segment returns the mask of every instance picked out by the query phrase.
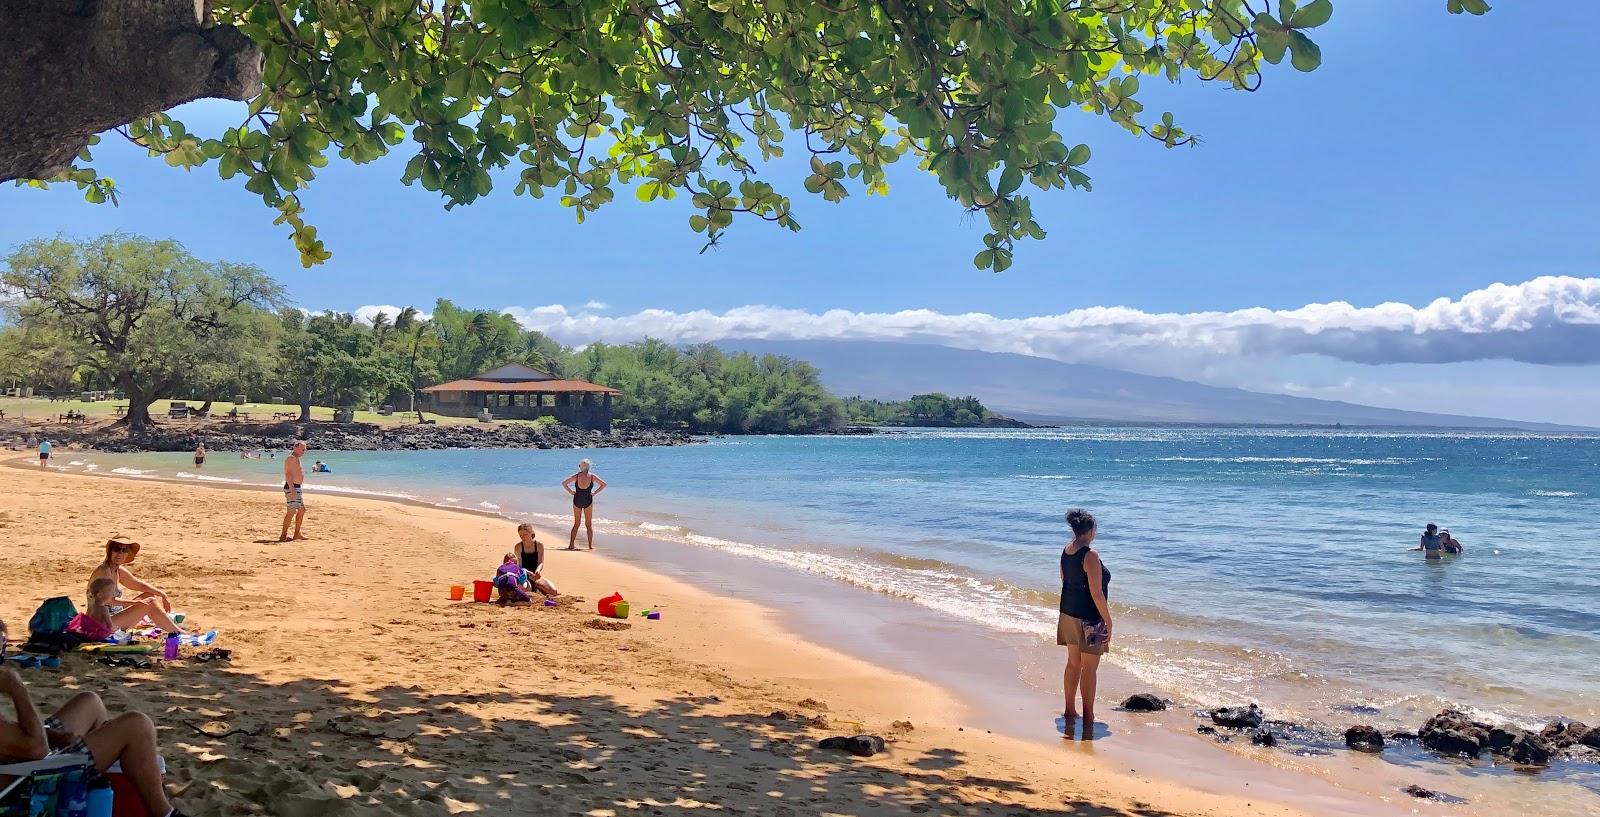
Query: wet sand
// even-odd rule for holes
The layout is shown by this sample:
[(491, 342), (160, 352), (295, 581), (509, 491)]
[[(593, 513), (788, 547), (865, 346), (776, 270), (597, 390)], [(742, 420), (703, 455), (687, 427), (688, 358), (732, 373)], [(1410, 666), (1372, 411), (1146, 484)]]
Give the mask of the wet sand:
[[(1216, 761), (1129, 766), (1123, 746), (1147, 740), (1133, 719), (1106, 713), (1113, 739), (1092, 743), (1028, 741), (1004, 734), (994, 708), (962, 702), (997, 700), (942, 672), (919, 677), (808, 641), (812, 623), (604, 555), (549, 550), (547, 575), (573, 599), (559, 607), (506, 608), (446, 600), (446, 587), (487, 576), (515, 539), (512, 525), (498, 518), (368, 499), (312, 496), (305, 543), (275, 544), (282, 503), (272, 492), (0, 468), (0, 536), (7, 544), (0, 579), (0, 614), (18, 630), (42, 597), (78, 597), (108, 535), (123, 534), (145, 543), (135, 572), (165, 587), (199, 625), (222, 628), (235, 660), (228, 666), (187, 661), (149, 670), (104, 667), (73, 654), (60, 670), (25, 671), (37, 699), (52, 704), (83, 688), (100, 692), (115, 709), (141, 708), (157, 720), (178, 801), (189, 813), (313, 815), (504, 813), (565, 814), (688, 814), (716, 808), (743, 814), (1030, 814), (1098, 817), (1464, 812), (1441, 804), (1366, 802), (1366, 811), (1352, 811), (1350, 795), (1308, 775), (1259, 776), (1261, 768), (1213, 751)], [(614, 590), (664, 613), (662, 621), (632, 620), (627, 630), (595, 629), (592, 601)], [(860, 731), (890, 737), (890, 752), (865, 761), (816, 749), (818, 738)], [(955, 632), (926, 636), (910, 628), (908, 638), (949, 637), (956, 668), (974, 654)], [(863, 647), (895, 642), (890, 618)]]

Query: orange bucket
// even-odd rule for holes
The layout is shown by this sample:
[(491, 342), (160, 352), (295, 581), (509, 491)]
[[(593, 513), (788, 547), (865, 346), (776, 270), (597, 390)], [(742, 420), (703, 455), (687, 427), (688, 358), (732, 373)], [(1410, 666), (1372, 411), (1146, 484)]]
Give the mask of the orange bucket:
[(494, 584), (489, 581), (475, 580), (473, 583), (473, 598), (474, 602), (483, 603), (489, 603), (492, 599), (494, 588)]
[(449, 599), (453, 601), (458, 601), (463, 600), (465, 590), (464, 586), (458, 585), (451, 585), (449, 588)]

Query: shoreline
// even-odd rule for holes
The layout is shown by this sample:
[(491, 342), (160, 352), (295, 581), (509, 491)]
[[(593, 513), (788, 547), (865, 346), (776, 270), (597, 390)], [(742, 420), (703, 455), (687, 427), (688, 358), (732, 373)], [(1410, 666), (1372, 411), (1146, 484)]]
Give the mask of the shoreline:
[[(1101, 719), (1114, 737), (1087, 744), (1065, 743), (1055, 736), (1020, 737), (1018, 728), (1029, 716), (1007, 717), (1000, 706), (954, 704), (960, 692), (973, 700), (992, 700), (998, 690), (944, 676), (931, 682), (911, 675), (929, 667), (906, 660), (888, 662), (886, 669), (881, 655), (870, 649), (848, 649), (839, 654), (840, 632), (824, 633), (812, 622), (806, 623), (795, 609), (776, 610), (772, 605), (733, 599), (720, 588), (707, 589), (704, 575), (678, 570), (663, 575), (660, 563), (641, 568), (624, 555), (605, 555), (594, 561), (639, 571), (653, 583), (689, 582), (694, 591), (722, 601), (754, 607), (757, 618), (773, 624), (783, 634), (783, 643), (794, 644), (793, 635), (798, 632), (807, 647), (869, 668), (875, 678), (887, 678), (893, 685), (911, 681), (926, 688), (932, 700), (943, 701), (939, 717), (966, 733), (961, 738), (974, 738), (978, 729), (993, 727), (993, 732), (1004, 736), (989, 739), (1007, 741), (1011, 750), (1039, 755), (1041, 747), (1059, 746), (1045, 755), (1065, 750), (1076, 764), (1079, 751), (1098, 758), (1097, 763), (1118, 768), (1096, 768), (1094, 775), (1121, 774), (1120, 768), (1165, 768), (1163, 783), (1207, 792), (1214, 796), (1251, 798), (1245, 802), (1258, 802), (1262, 797), (1301, 807), (1314, 806), (1304, 813), (1328, 815), (1400, 813), (1435, 813), (1477, 813), (1442, 803), (1414, 800), (1389, 790), (1348, 791), (1354, 776), (1331, 773), (1326, 769), (1291, 768), (1257, 752), (1220, 752), (1208, 741), (1171, 724), (1174, 719), (1189, 723), (1181, 712), (1169, 712), (1163, 717), (1113, 711), (1110, 700), (1105, 702)], [(425, 500), (391, 496), (354, 496), (316, 492), (315, 506), (384, 503), (486, 524), (505, 525), (509, 518), (497, 511), (440, 505)], [(129, 484), (170, 486), (179, 490), (225, 488), (277, 492), (269, 486), (217, 483), (198, 484), (185, 480), (106, 473), (63, 473), (52, 469), (51, 477), (102, 476), (121, 477)], [(899, 624), (901, 637), (918, 639), (915, 615), (884, 613), (891, 624)], [(12, 474), (37, 468), (33, 462), (20, 458), (8, 461)], [(990, 655), (1003, 655), (1010, 648), (997, 639), (987, 647)], [(958, 643), (964, 648), (986, 640), (969, 633)], [(883, 609), (911, 606), (882, 597)], [(1102, 685), (1129, 691), (1143, 687), (1123, 687), (1119, 685)], [(1025, 682), (1009, 692), (1027, 691)], [(939, 632), (941, 640), (958, 634)], [(1420, 775), (1412, 775), (1426, 784), (1431, 781)], [(1341, 785), (1329, 785), (1330, 780), (1340, 778)], [(1106, 677), (1118, 677), (1113, 668)], [(853, 589), (842, 592), (869, 592)]]
[[(1008, 806), (1026, 806), (1048, 782), (1056, 782), (1099, 804), (1122, 800), (1121, 810), (1106, 814), (1138, 814), (1138, 808), (1156, 806), (1174, 814), (1339, 814), (1332, 811), (1307, 811), (1254, 799), (1231, 798), (1112, 767), (1119, 762), (1100, 757), (1094, 743), (1067, 743), (1056, 751), (1040, 751), (1040, 744), (982, 733), (966, 722), (971, 713), (946, 689), (801, 639), (788, 630), (777, 613), (748, 602), (709, 594), (677, 580), (607, 558), (589, 558), (590, 554), (552, 551), (547, 557), (568, 591), (594, 598), (612, 584), (642, 585), (666, 601), (666, 627), (651, 621), (651, 631), (634, 624), (633, 640), (618, 647), (629, 653), (646, 649), (637, 636), (668, 636), (651, 647), (669, 652), (667, 664), (686, 665), (710, 658), (709, 679), (734, 682), (717, 692), (731, 701), (750, 698), (750, 687), (769, 686), (756, 696), (771, 700), (775, 707), (806, 714), (805, 699), (818, 699), (830, 706), (820, 714), (834, 723), (835, 728), (806, 735), (855, 734), (857, 726), (896, 739), (889, 763), (912, 750), (938, 751), (963, 760), (950, 766), (986, 766), (986, 774), (1009, 772), (1030, 783), (1016, 791)], [(318, 512), (326, 516), (355, 515), (365, 524), (381, 523), (383, 516), (403, 515), (407, 523), (436, 536), (460, 536), (504, 531), (504, 520), (481, 512), (458, 513), (424, 504), (396, 504), (382, 498), (318, 496), (309, 532), (316, 533)], [(259, 671), (259, 680), (269, 683), (305, 683), (297, 668), (324, 651), (313, 647), (307, 655), (276, 663), (258, 660), (275, 652), (267, 643), (283, 639), (269, 628), (243, 624), (213, 609), (214, 604), (186, 604), (205, 624), (221, 626), (230, 645), (240, 653), (229, 675), (244, 667)], [(262, 489), (237, 485), (255, 492), (222, 492), (207, 484), (186, 484), (152, 480), (122, 480), (139, 489), (96, 491), (99, 500), (117, 496), (117, 505), (150, 500), (149, 493), (188, 497), (184, 505), (237, 505), (238, 496), (259, 496)], [(475, 637), (477, 628), (503, 624), (506, 617), (524, 614), (542, 621), (542, 611), (493, 608), (482, 604), (452, 604), (443, 602), (443, 581), (439, 587), (415, 588), (406, 594), (421, 604), (421, 615), (475, 619), (463, 635)], [(38, 499), (54, 499), (55, 509), (74, 518), (91, 508), (71, 506), (67, 499), (84, 496), (70, 485), (86, 474), (51, 473), (44, 485), (30, 492), (25, 467), (3, 469), (0, 482), (31, 511)], [(644, 684), (624, 683), (581, 673), (573, 682), (590, 691), (635, 692)], [(103, 524), (148, 541), (147, 550), (169, 550), (171, 540), (138, 532), (138, 524), (107, 522)], [(270, 545), (260, 551), (268, 564), (282, 563), (290, 550), (315, 552), (308, 542), (290, 545)], [(25, 616), (30, 604), (15, 597), (25, 588), (8, 586), (4, 611), (9, 620)], [(382, 688), (422, 680), (428, 673), (408, 673), (397, 665), (397, 678), (384, 677)], [(181, 600), (201, 601), (200, 589), (173, 582), (173, 589)], [(179, 736), (178, 724), (161, 723), (171, 762), (171, 742)], [(326, 671), (351, 662), (328, 656), (311, 664)], [(890, 719), (911, 719), (915, 730), (895, 735)], [(258, 512), (270, 513), (278, 505), (262, 496), (260, 502), (247, 502)], [(473, 563), (481, 566), (495, 545), (479, 545)], [(364, 685), (344, 676), (334, 683), (351, 690)], [(430, 694), (450, 695), (453, 684), (443, 681)], [(296, 626), (322, 631), (325, 619), (314, 622), (296, 622)], [(485, 675), (477, 680), (494, 687), (504, 686), (504, 680)], [(259, 582), (247, 582), (241, 590), (260, 592)], [(171, 523), (190, 529), (189, 521), (175, 515)], [(102, 501), (92, 515), (109, 516)], [(458, 547), (450, 554), (450, 561), (462, 561)], [(879, 765), (877, 761), (863, 761), (858, 769)], [(28, 548), (25, 544), (17, 560), (26, 560)], [(181, 675), (206, 671), (185, 667)], [(387, 630), (381, 625), (365, 621), (366, 627)], [(814, 755), (814, 750), (801, 746), (804, 756)], [(768, 684), (777, 684), (782, 691), (775, 694)], [(48, 593), (29, 587), (40, 598)], [(351, 627), (363, 627), (358, 616)], [(689, 663), (681, 650), (694, 655)], [(574, 560), (573, 569), (561, 563)], [(765, 702), (749, 711), (762, 710)], [(40, 676), (30, 675), (36, 685)], [(372, 657), (361, 656), (357, 664)]]

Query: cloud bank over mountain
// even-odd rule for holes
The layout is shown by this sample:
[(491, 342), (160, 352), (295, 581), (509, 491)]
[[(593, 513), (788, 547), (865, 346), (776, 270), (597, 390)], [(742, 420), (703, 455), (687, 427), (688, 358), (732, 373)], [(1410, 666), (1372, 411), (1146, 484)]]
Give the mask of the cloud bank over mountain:
[[(1392, 302), (1364, 308), (1341, 302), (1314, 304), (1290, 310), (1251, 308), (1227, 312), (1153, 313), (1125, 307), (1090, 307), (1052, 315), (1008, 319), (983, 313), (947, 314), (927, 310), (860, 312), (838, 309), (818, 313), (768, 306), (744, 306), (722, 312), (647, 310), (620, 316), (602, 315), (593, 304), (575, 310), (561, 305), (505, 308), (522, 324), (569, 343), (626, 342), (649, 336), (680, 343), (737, 339), (804, 340), (880, 340), (931, 343), (967, 349), (1027, 354), (1074, 362), (1126, 365), (1169, 354), (1189, 358), (1315, 355), (1361, 364), (1426, 363), (1502, 360), (1551, 365), (1600, 363), (1600, 279), (1546, 276), (1515, 285), (1495, 284), (1452, 299), (1442, 297), (1422, 307)], [(357, 313), (370, 315), (378, 307), (364, 307)]]

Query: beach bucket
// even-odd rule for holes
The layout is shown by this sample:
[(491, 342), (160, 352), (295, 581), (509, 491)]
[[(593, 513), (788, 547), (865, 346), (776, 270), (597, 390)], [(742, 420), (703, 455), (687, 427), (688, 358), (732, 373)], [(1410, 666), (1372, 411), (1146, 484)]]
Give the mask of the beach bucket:
[(615, 602), (613, 606), (612, 617), (625, 620), (629, 617), (630, 611), (630, 603), (624, 600)]
[(492, 599), (494, 588), (494, 584), (489, 581), (475, 580), (473, 583), (473, 598), (474, 602), (483, 603), (489, 603)]
[(449, 599), (453, 601), (458, 601), (463, 600), (465, 590), (464, 586), (458, 585), (451, 585), (449, 588)]

